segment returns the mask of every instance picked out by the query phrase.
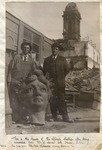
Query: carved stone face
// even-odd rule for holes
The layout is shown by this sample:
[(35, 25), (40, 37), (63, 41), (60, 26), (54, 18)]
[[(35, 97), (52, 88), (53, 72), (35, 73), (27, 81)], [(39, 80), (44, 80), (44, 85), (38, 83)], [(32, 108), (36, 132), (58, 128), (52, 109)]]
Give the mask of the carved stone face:
[(30, 112), (30, 118), (31, 118), (30, 122), (34, 124), (41, 125), (45, 124), (45, 113), (48, 101), (48, 90), (46, 85), (41, 82), (37, 79), (31, 82), (27, 85), (25, 95), (22, 95), (25, 97), (22, 97), (26, 100), (24, 100), (25, 102), (26, 107), (27, 105), (27, 111)]
[(32, 109), (33, 107), (34, 112), (41, 111), (45, 111), (46, 107), (47, 107), (48, 97), (48, 91), (46, 85), (41, 82), (40, 81), (36, 79), (36, 80), (31, 82), (31, 83), (28, 84), (27, 89), (25, 95), (26, 93), (26, 96), (27, 100), (31, 107)]

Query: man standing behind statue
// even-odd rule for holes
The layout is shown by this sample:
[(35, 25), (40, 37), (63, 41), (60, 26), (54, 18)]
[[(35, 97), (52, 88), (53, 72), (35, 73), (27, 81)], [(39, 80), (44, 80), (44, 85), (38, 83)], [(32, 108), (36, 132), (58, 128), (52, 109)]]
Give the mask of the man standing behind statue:
[(55, 122), (57, 119), (57, 111), (59, 111), (59, 112), (62, 116), (64, 122), (71, 122), (67, 113), (67, 109), (65, 103), (65, 77), (69, 71), (68, 63), (67, 62), (65, 58), (66, 57), (63, 57), (59, 55), (59, 51), (62, 50), (62, 46), (57, 43), (55, 43), (51, 46), (52, 50), (52, 55), (48, 57), (44, 60), (43, 71), (44, 75), (48, 75), (49, 77), (50, 80), (51, 78), (53, 85), (52, 98), (50, 100), (50, 106), (53, 119)]
[(32, 58), (31, 53), (30, 55), (31, 49), (31, 44), (27, 42), (23, 42), (21, 45), (21, 47), (22, 53), (20, 54), (15, 55), (9, 68), (8, 72), (7, 83), (10, 90), (9, 90), (11, 109), (12, 107), (12, 120), (16, 122), (19, 122), (21, 118), (21, 112), (22, 108), (21, 107), (21, 103), (19, 97), (19, 92), (21, 87), (24, 86), (25, 79), (27, 78), (29, 74), (33, 74), (32, 73), (36, 68), (37, 67), (36, 64)]

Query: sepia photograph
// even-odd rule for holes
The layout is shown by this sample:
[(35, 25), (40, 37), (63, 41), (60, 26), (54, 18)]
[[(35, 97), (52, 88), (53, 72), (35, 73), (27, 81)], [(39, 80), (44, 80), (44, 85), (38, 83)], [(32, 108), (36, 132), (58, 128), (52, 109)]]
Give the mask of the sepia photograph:
[(6, 31), (5, 70), (5, 128), (6, 134), (47, 134), (54, 133), (52, 134), (61, 133), (100, 133), (100, 104), (101, 100), (100, 61), (100, 2), (6, 2), (6, 13), (5, 11)]

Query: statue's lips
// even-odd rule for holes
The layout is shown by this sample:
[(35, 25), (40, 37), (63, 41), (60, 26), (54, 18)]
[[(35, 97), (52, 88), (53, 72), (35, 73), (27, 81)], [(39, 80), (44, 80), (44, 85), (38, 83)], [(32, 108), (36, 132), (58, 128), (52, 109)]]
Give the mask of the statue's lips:
[(35, 103), (39, 103), (43, 102), (43, 99), (41, 97), (37, 97), (33, 99), (34, 104)]

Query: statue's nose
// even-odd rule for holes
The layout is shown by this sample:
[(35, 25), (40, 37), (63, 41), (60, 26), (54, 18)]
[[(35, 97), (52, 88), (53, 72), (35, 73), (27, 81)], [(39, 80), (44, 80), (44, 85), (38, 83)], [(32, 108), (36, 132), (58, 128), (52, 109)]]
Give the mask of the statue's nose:
[(41, 95), (41, 92), (39, 88), (37, 88), (36, 91), (36, 95)]

